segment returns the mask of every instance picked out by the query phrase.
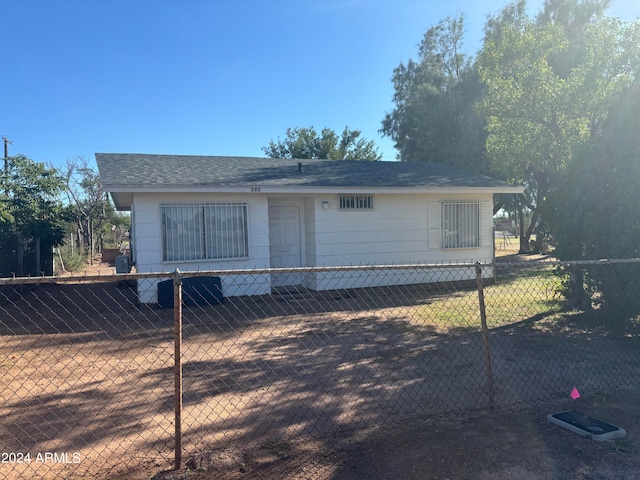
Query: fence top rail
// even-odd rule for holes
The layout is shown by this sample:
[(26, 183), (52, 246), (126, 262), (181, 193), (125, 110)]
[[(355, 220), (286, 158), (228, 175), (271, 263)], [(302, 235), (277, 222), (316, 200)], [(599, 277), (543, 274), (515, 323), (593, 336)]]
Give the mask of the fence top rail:
[[(65, 276), (48, 276), (14, 277), (0, 278), (0, 285), (35, 284), (63, 284), (126, 281), (145, 279), (165, 279), (183, 277), (245, 275), (261, 275), (295, 273), (345, 272), (364, 271), (412, 270), (477, 268), (475, 267), (492, 268), (494, 263), (471, 262), (447, 263), (380, 264), (364, 265), (350, 265), (268, 268), (208, 269), (188, 270), (182, 271), (178, 269), (171, 271), (118, 274), (81, 274)], [(587, 266), (613, 264), (633, 264), (640, 263), (640, 258), (628, 258), (626, 259), (576, 260), (564, 261), (548, 259), (532, 261), (499, 261), (494, 265), (503, 266), (510, 266), (522, 268), (533, 268), (537, 266)]]
[(343, 272), (364, 271), (369, 271), (446, 269), (467, 268), (472, 269), (479, 265), (483, 267), (492, 267), (492, 263), (470, 263), (432, 263), (354, 265), (325, 266), (262, 268), (214, 269), (182, 270), (176, 269), (172, 271), (118, 274), (74, 274), (67, 276), (48, 276), (14, 277), (0, 278), (0, 285), (53, 283), (58, 284), (71, 283), (124, 281), (144, 279), (164, 279), (181, 277), (242, 275), (261, 275), (295, 273)]

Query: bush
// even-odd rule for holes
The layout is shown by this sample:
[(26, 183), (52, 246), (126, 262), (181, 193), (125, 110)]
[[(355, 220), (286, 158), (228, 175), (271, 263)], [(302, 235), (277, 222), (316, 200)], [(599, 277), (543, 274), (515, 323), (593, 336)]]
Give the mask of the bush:
[(77, 249), (72, 252), (71, 248), (68, 246), (62, 246), (58, 248), (64, 264), (64, 268), (66, 271), (75, 272), (80, 270), (84, 268), (87, 262), (87, 257), (86, 253), (82, 250)]

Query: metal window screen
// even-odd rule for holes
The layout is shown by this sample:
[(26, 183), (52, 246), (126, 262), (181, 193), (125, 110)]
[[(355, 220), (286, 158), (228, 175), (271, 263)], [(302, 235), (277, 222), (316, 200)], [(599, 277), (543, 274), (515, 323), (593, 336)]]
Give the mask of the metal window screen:
[(480, 247), (479, 222), (479, 202), (475, 201), (447, 201), (442, 203), (442, 244), (445, 249)]
[(223, 204), (208, 204), (204, 205), (206, 258), (217, 259), (228, 259), (245, 258), (249, 256), (247, 226), (247, 203), (225, 203)]
[(161, 204), (163, 239), (163, 261), (181, 261), (219, 259), (232, 259), (245, 258), (249, 257), (247, 222), (247, 203), (190, 203), (188, 204)]
[(373, 210), (373, 195), (339, 195), (339, 210)]

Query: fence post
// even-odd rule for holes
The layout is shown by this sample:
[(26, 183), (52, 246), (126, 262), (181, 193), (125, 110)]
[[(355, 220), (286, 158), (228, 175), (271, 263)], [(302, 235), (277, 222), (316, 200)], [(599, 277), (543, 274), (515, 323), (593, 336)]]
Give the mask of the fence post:
[(182, 338), (182, 279), (179, 269), (176, 268), (173, 281), (174, 289), (174, 297), (173, 301), (174, 309), (174, 378), (175, 420), (175, 469), (178, 470), (182, 467), (182, 431), (181, 426), (182, 404), (182, 360), (181, 356)]
[(482, 338), (484, 354), (484, 359), (488, 392), (489, 396), (489, 405), (492, 410), (495, 406), (494, 395), (494, 384), (493, 380), (491, 356), (487, 324), (482, 274), (482, 267), (480, 262), (476, 262), (476, 275), (479, 303)]

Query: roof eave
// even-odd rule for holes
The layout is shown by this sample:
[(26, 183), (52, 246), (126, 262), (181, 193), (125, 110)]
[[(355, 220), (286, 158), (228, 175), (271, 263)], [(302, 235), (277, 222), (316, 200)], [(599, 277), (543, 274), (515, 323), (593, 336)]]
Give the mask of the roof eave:
[(278, 193), (303, 193), (316, 194), (339, 193), (454, 193), (467, 193), (471, 191), (481, 193), (522, 194), (525, 188), (521, 186), (434, 186), (400, 187), (354, 186), (279, 186), (249, 185), (227, 186), (160, 186), (138, 185), (103, 185), (104, 190), (112, 194), (117, 193), (128, 194), (139, 193), (263, 193), (269, 194)]
[(131, 207), (133, 200), (133, 192), (127, 191), (117, 191), (104, 189), (109, 192), (113, 201), (115, 207), (117, 211), (131, 211)]

